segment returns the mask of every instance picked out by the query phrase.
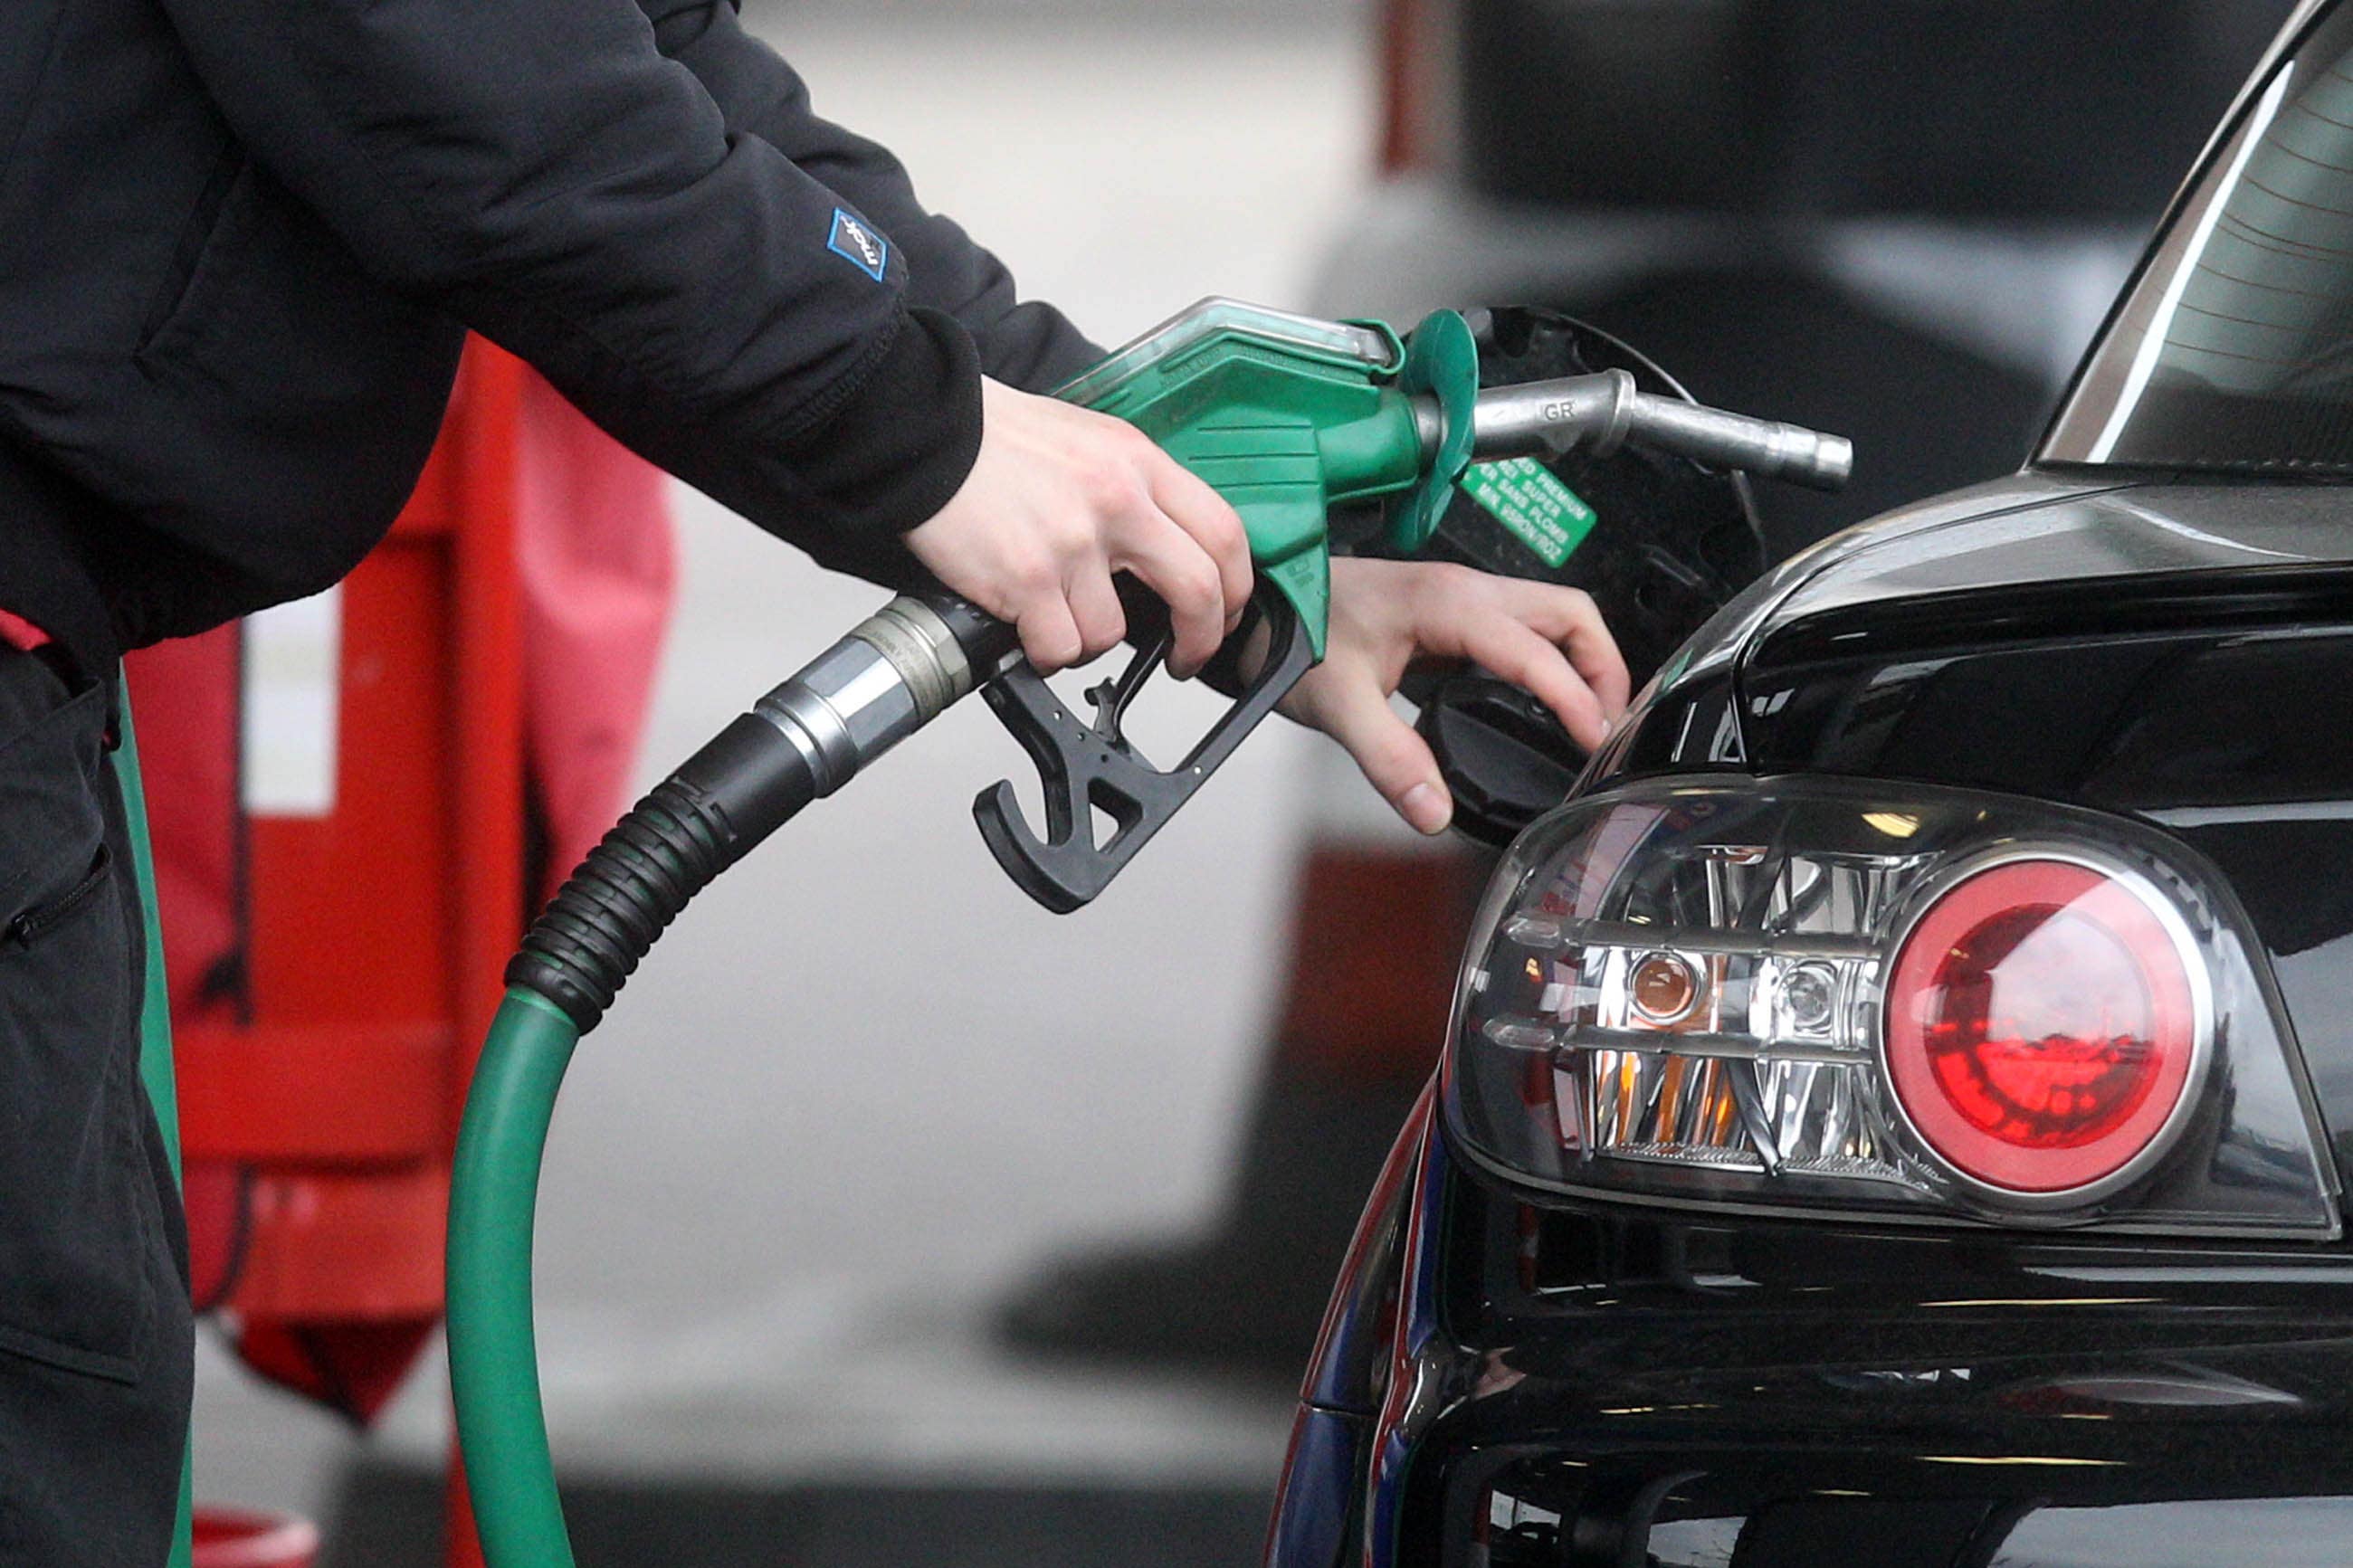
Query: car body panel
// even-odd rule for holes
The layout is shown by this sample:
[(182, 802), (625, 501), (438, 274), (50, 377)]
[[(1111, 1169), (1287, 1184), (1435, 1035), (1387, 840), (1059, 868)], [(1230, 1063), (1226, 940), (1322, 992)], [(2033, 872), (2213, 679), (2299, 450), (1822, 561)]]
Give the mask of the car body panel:
[[(1345, 1448), (1359, 1529), (1340, 1550), (1366, 1563), (1703, 1563), (1748, 1568), (1820, 1563), (2295, 1564), (2353, 1522), (2353, 1256), (2341, 1243), (2238, 1245), (1929, 1230), (1536, 1194), (1473, 1163), (1427, 1110), (1407, 1133), (1420, 1152), (1413, 1195), (1391, 1223), (1402, 1294), (1390, 1312), (1387, 1392), (1377, 1419)], [(1821, 773), (2004, 788), (2139, 818), (2209, 857), (2250, 910), (2299, 1033), (2342, 1169), (2353, 1156), (2353, 491), (2031, 471), (1851, 530), (1759, 581), (1671, 663), (1576, 793), (1649, 772)]]

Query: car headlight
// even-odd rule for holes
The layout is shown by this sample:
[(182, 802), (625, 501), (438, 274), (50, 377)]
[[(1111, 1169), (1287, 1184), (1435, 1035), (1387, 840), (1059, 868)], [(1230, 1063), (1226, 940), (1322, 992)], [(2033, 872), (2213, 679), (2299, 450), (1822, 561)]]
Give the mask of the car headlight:
[(2307, 1237), (2336, 1234), (2335, 1187), (2307, 1085), (2228, 892), (2194, 855), (2134, 823), (2037, 802), (1926, 786), (1795, 779), (1646, 783), (1571, 803), (1532, 826), (1510, 850), (1481, 906), (1457, 998), (1446, 1081), (1451, 1124), (1473, 1154), (1525, 1182), (1651, 1200), (1837, 1209), (1865, 1217), (1975, 1218), (2008, 1224), (2099, 1222), (2144, 1230)]

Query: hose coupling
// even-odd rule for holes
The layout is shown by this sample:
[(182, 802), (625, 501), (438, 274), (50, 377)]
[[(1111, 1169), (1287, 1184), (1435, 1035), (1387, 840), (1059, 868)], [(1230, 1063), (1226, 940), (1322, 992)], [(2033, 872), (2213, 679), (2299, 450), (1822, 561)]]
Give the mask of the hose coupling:
[(922, 600), (902, 595), (871, 616), (790, 679), (758, 700), (753, 710), (774, 726), (805, 755), (820, 797), (829, 795), (893, 745), (924, 725), (973, 688), (973, 668), (956, 636), (942, 616)]

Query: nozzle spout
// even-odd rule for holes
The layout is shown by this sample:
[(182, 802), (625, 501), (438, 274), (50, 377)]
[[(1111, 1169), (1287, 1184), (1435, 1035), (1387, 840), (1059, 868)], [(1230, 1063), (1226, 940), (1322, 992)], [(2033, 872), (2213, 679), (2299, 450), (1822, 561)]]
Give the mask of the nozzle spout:
[(1717, 468), (1734, 469), (1823, 489), (1841, 489), (1852, 473), (1852, 446), (1847, 438), (1638, 391), (1630, 373), (1615, 369), (1599, 374), (1485, 389), (1479, 392), (1474, 414), (1475, 454), (1482, 459), (1527, 456), (1559, 457), (1573, 451), (1605, 458), (1630, 441)]
[(1755, 418), (1657, 395), (1637, 394), (1630, 421), (1630, 438), (1717, 468), (1731, 468), (1823, 490), (1837, 490), (1848, 481), (1852, 467), (1852, 443), (1847, 438), (1788, 424)]

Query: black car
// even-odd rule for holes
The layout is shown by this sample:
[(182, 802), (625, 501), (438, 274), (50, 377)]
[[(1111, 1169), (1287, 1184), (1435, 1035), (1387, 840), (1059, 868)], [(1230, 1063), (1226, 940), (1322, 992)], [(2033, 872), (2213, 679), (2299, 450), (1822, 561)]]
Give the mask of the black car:
[(1757, 581), (1673, 656), (1564, 802), (1526, 828), (1496, 871), (1472, 933), (1441, 1072), (1400, 1138), (1353, 1244), (1306, 1385), (1267, 1553), (1278, 1568), (1441, 1563), (1683, 1568), (2195, 1568), (2353, 1563), (2353, 1264), (2340, 1200), (2353, 1146), (2353, 0), (2307, 0), (2208, 147), (2023, 473), (1904, 509), (1836, 536)]

